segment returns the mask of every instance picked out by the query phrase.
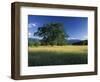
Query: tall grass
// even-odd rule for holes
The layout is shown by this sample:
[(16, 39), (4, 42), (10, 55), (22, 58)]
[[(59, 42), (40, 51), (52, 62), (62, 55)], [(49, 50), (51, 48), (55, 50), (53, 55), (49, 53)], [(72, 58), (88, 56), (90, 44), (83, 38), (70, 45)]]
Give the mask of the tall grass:
[(55, 65), (65, 65), (80, 64), (87, 64), (87, 46), (52, 46), (54, 47), (50, 46), (39, 46), (37, 47), (29, 47), (28, 50), (28, 66), (40, 66)]

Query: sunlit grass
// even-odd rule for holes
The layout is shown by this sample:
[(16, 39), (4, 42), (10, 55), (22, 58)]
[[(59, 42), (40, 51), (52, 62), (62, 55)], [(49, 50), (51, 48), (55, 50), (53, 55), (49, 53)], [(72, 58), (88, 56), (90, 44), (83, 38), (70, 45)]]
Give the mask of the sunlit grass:
[(86, 53), (87, 49), (87, 46), (40, 46), (38, 47), (30, 47), (28, 48), (29, 52), (38, 52), (36, 51), (40, 52), (44, 52), (42, 51), (49, 52), (53, 52), (66, 53), (74, 52), (75, 53)]
[(28, 54), (29, 52), (28, 57), (28, 65), (31, 66), (38, 66), (53, 65), (64, 65), (79, 64), (86, 64), (87, 62), (87, 53), (88, 49), (87, 51), (87, 46), (40, 46), (36, 47), (29, 47), (28, 50)]

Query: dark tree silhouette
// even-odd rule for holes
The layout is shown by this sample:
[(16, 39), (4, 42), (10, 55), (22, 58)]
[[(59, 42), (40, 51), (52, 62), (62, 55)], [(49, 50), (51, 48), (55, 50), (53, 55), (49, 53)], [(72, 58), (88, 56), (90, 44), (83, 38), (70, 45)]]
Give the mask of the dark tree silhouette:
[(68, 36), (69, 35), (65, 34), (63, 26), (63, 24), (59, 23), (47, 23), (49, 24), (44, 24), (43, 26), (38, 28), (38, 31), (33, 34), (36, 36), (42, 37), (41, 44), (42, 45), (65, 45), (66, 43), (66, 39)]

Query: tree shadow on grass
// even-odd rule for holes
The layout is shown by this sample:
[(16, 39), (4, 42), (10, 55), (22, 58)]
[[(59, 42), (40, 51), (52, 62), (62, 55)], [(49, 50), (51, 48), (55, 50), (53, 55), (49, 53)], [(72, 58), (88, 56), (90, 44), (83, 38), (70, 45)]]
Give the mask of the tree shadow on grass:
[(49, 52), (29, 52), (28, 55), (28, 66), (42, 66), (57, 65), (67, 65), (82, 64), (87, 64), (88, 62), (87, 53), (63, 53)]

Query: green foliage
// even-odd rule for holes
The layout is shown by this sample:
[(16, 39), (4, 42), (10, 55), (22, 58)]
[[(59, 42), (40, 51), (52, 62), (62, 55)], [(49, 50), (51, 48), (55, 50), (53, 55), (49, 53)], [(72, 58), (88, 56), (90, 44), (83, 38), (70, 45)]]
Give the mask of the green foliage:
[[(68, 35), (64, 33), (63, 25), (60, 23), (47, 23), (49, 24), (44, 24), (43, 26), (38, 28), (38, 31), (33, 34), (36, 36), (42, 37), (41, 44), (42, 45), (53, 45), (51, 46), (56, 45), (65, 45), (66, 43), (66, 39), (64, 38), (68, 37)], [(67, 35), (67, 36), (66, 37), (66, 35)]]
[(28, 46), (33, 46), (33, 43), (32, 42), (28, 42)]
[(86, 40), (84, 40), (83, 43), (83, 45), (88, 45), (88, 41)]
[(40, 46), (40, 42), (36, 42), (35, 41), (34, 46)]
[(38, 41), (36, 41), (33, 39), (30, 40), (29, 38), (28, 42), (28, 46), (32, 47), (33, 46), (40, 46), (42, 44)]

